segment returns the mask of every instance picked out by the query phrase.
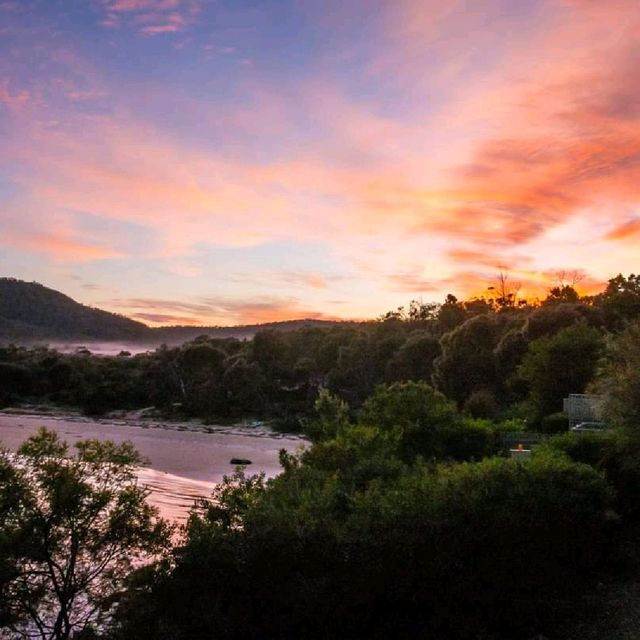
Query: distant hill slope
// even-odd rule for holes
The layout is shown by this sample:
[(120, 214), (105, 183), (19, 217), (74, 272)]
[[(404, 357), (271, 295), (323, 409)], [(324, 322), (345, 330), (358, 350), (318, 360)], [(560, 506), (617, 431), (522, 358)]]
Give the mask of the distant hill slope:
[(0, 278), (0, 342), (32, 343), (45, 341), (62, 342), (84, 342), (101, 341), (130, 342), (152, 347), (165, 343), (172, 345), (183, 343), (202, 335), (220, 338), (250, 338), (258, 331), (267, 330), (290, 331), (305, 326), (330, 326), (343, 323), (333, 321), (309, 319), (293, 320), (260, 324), (223, 327), (208, 327), (180, 326), (151, 328), (144, 324), (122, 316), (80, 304), (64, 294), (34, 282), (30, 283), (11, 278)]
[(9, 278), (0, 278), (0, 339), (7, 340), (70, 339), (77, 340), (143, 340), (150, 335), (151, 329), (143, 324), (121, 316), (80, 304), (64, 294), (36, 283), (31, 283)]

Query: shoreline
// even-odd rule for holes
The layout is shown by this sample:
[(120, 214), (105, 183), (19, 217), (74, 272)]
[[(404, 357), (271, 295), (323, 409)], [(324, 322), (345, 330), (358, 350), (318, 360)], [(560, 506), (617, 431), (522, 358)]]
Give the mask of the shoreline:
[(15, 452), (21, 444), (41, 427), (55, 431), (71, 448), (81, 439), (113, 440), (117, 445), (128, 440), (148, 463), (140, 472), (140, 479), (153, 491), (152, 502), (161, 508), (162, 513), (172, 519), (183, 518), (195, 499), (210, 496), (213, 486), (233, 474), (238, 465), (231, 461), (238, 459), (250, 461), (245, 468), (246, 474), (253, 475), (264, 473), (267, 479), (281, 474), (280, 455), (282, 450), (295, 454), (306, 447), (306, 441), (300, 438), (276, 434), (264, 427), (222, 426), (218, 427), (193, 423), (140, 418), (138, 414), (122, 414), (105, 416), (98, 420), (83, 416), (76, 412), (41, 406), (25, 406), (0, 412), (0, 448)]
[(200, 420), (166, 420), (156, 417), (144, 417), (144, 413), (147, 409), (127, 411), (115, 411), (100, 417), (92, 417), (84, 415), (71, 407), (62, 409), (58, 407), (46, 405), (28, 405), (21, 407), (8, 407), (0, 410), (0, 416), (9, 416), (31, 418), (40, 418), (57, 421), (71, 422), (81, 424), (99, 424), (113, 426), (134, 427), (144, 429), (156, 429), (166, 431), (175, 431), (196, 433), (230, 435), (278, 440), (295, 440), (305, 443), (311, 442), (306, 436), (294, 433), (282, 433), (274, 431), (264, 423), (254, 426), (238, 423), (227, 425), (205, 424)]

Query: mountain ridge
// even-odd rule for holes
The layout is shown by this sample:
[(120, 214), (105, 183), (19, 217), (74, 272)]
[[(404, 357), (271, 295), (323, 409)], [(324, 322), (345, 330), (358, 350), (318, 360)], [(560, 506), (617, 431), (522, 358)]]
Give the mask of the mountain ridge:
[(349, 322), (317, 319), (296, 319), (274, 322), (229, 326), (172, 326), (152, 327), (128, 317), (79, 303), (68, 295), (36, 282), (30, 282), (3, 276), (0, 280), (0, 343), (17, 342), (25, 344), (46, 341), (127, 341), (146, 345), (177, 344), (191, 340), (202, 335), (221, 338), (249, 338), (259, 331), (267, 330), (290, 331), (305, 326), (329, 326)]

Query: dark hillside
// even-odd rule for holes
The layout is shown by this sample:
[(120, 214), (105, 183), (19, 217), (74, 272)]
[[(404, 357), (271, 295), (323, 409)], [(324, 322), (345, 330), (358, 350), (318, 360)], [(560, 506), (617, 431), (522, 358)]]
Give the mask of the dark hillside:
[(293, 331), (305, 326), (321, 327), (342, 324), (327, 320), (303, 319), (250, 325), (228, 326), (175, 326), (152, 328), (126, 317), (81, 304), (66, 295), (35, 282), (30, 283), (12, 278), (0, 278), (0, 342), (16, 342), (29, 343), (48, 340), (72, 342), (111, 341), (126, 341), (152, 347), (163, 343), (178, 345), (203, 335), (213, 338), (227, 338), (250, 339), (259, 331), (271, 330), (284, 331)]
[(58, 339), (143, 340), (149, 336), (150, 330), (146, 325), (121, 316), (80, 304), (64, 294), (37, 283), (30, 283), (10, 278), (0, 278), (0, 340), (33, 340), (53, 338)]

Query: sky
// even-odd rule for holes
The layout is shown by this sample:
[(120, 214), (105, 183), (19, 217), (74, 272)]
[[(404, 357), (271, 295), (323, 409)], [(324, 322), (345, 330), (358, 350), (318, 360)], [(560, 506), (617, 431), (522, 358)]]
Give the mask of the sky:
[(526, 297), (543, 297), (561, 273), (577, 275), (579, 290), (598, 291), (611, 276), (640, 271), (640, 5), (634, 0), (0, 0), (0, 275), (41, 282), (81, 301), (152, 324), (240, 324), (298, 318), (371, 318), (414, 299), (441, 301), (448, 292), (464, 297), (487, 295), (502, 270)]

